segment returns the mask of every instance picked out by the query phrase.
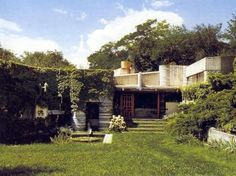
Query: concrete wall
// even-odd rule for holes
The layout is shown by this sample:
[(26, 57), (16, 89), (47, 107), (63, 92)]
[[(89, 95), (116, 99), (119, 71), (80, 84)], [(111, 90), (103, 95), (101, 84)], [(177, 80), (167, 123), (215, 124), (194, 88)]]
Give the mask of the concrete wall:
[[(104, 130), (108, 128), (110, 120), (112, 116), (113, 110), (113, 99), (105, 98), (99, 98), (99, 100), (94, 100), (94, 102), (98, 102), (99, 101), (99, 130)], [(80, 111), (76, 112), (77, 124), (73, 124), (76, 125), (75, 128), (77, 130), (85, 130), (86, 124), (86, 112)], [(93, 101), (92, 99), (91, 102), (93, 102)]]
[(102, 99), (100, 100), (99, 113), (99, 130), (103, 130), (108, 129), (110, 120), (113, 114), (112, 115), (113, 111), (113, 99), (105, 98), (106, 99)]
[(215, 57), (207, 57), (200, 60), (188, 66), (186, 70), (186, 77), (189, 77), (196, 74), (206, 71), (218, 71), (224, 73), (228, 73), (233, 71), (233, 66), (234, 56), (224, 56), (226, 57), (217, 56)]
[(185, 72), (186, 66), (178, 65), (161, 65), (159, 66), (160, 78), (160, 86), (166, 87), (171, 86), (175, 87), (182, 86), (186, 84), (186, 79)]
[(224, 57), (218, 56), (214, 57), (207, 57), (200, 60), (190, 65), (186, 68), (186, 76), (188, 81), (187, 85), (199, 82), (206, 82), (207, 80), (207, 76), (209, 72), (220, 72), (225, 74), (233, 71), (233, 65), (234, 57), (232, 56), (226, 56)]
[(232, 140), (233, 139), (236, 143), (236, 135), (234, 135), (226, 133), (219, 131), (212, 127), (212, 128), (209, 129), (208, 133), (208, 137), (207, 141), (209, 142), (220, 141), (218, 142), (222, 141), (225, 142), (223, 141), (231, 142)]
[(159, 71), (151, 72), (144, 72), (132, 74), (126, 74), (129, 72), (122, 72), (122, 69), (115, 70), (115, 77), (116, 85), (120, 86), (133, 87), (138, 87), (136, 88), (145, 87), (155, 88), (162, 87), (179, 87), (194, 83), (207, 81), (207, 76), (209, 72), (215, 72), (228, 73), (233, 71), (233, 65), (234, 57), (230, 56), (224, 57), (219, 56), (215, 57), (207, 57), (200, 60), (188, 66), (176, 65), (159, 65)]
[(166, 102), (166, 107), (167, 111), (166, 109), (166, 115), (169, 115), (173, 113), (177, 112), (178, 107), (179, 103), (177, 102)]
[(146, 87), (156, 87), (160, 85), (160, 77), (159, 72), (143, 72), (145, 73), (141, 73), (141, 77), (142, 85), (144, 85)]
[(234, 68), (233, 67), (234, 58), (236, 58), (235, 56), (223, 56), (225, 57), (221, 57), (221, 72), (225, 74), (230, 73), (228, 72), (233, 72)]
[(188, 66), (187, 65), (186, 72), (186, 77), (189, 77), (198, 73), (204, 72), (206, 67), (206, 58), (204, 58), (200, 60)]

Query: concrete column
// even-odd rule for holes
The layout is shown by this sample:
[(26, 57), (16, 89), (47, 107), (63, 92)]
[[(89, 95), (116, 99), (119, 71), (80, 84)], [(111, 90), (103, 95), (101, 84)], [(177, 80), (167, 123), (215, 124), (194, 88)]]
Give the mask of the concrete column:
[(170, 81), (169, 78), (170, 80), (169, 75), (170, 73), (169, 72), (170, 70), (168, 65), (161, 65), (159, 66), (160, 78), (160, 86), (169, 86), (170, 82), (169, 84)]
[(138, 90), (141, 90), (142, 88), (142, 79), (141, 72), (139, 72), (138, 75), (138, 85), (137, 86)]
[(186, 70), (187, 66), (183, 66), (183, 86), (186, 86), (187, 85), (187, 81)]

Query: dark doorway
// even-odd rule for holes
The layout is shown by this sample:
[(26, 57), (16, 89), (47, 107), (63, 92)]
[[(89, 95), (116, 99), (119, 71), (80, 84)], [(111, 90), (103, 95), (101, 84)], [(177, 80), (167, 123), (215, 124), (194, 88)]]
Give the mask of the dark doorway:
[(136, 93), (135, 96), (135, 117), (138, 118), (158, 118), (159, 114), (158, 113), (158, 105), (159, 107), (157, 93), (147, 93), (141, 92), (143, 93)]
[(99, 103), (97, 102), (88, 102), (86, 105), (86, 128), (87, 130), (90, 126), (93, 131), (98, 131), (99, 129)]

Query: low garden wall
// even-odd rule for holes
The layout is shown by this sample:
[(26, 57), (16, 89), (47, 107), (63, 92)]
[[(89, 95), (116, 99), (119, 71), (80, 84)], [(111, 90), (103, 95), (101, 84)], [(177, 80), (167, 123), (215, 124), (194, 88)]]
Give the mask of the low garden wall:
[(233, 139), (236, 144), (236, 135), (234, 135), (226, 133), (219, 131), (212, 127), (212, 128), (209, 129), (208, 133), (208, 137), (207, 141), (210, 142), (218, 141), (221, 142), (221, 141), (224, 142), (231, 142)]

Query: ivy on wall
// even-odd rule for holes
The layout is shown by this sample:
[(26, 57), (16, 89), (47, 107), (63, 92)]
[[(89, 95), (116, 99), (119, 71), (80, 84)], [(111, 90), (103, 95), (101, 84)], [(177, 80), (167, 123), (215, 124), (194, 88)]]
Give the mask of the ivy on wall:
[[(59, 109), (61, 99), (64, 104), (70, 104), (71, 111), (84, 110), (86, 102), (92, 99), (99, 99), (99, 97), (111, 97), (113, 90), (113, 72), (110, 70), (85, 70), (69, 69), (65, 70), (61, 69), (56, 69), (33, 67), (28, 66), (6, 61), (0, 60), (0, 117), (6, 115), (15, 116), (15, 117), (19, 116), (19, 112), (24, 111), (26, 107), (33, 107), (39, 103), (46, 102), (49, 109)], [(46, 93), (41, 89), (45, 81), (48, 85), (48, 89)]]

